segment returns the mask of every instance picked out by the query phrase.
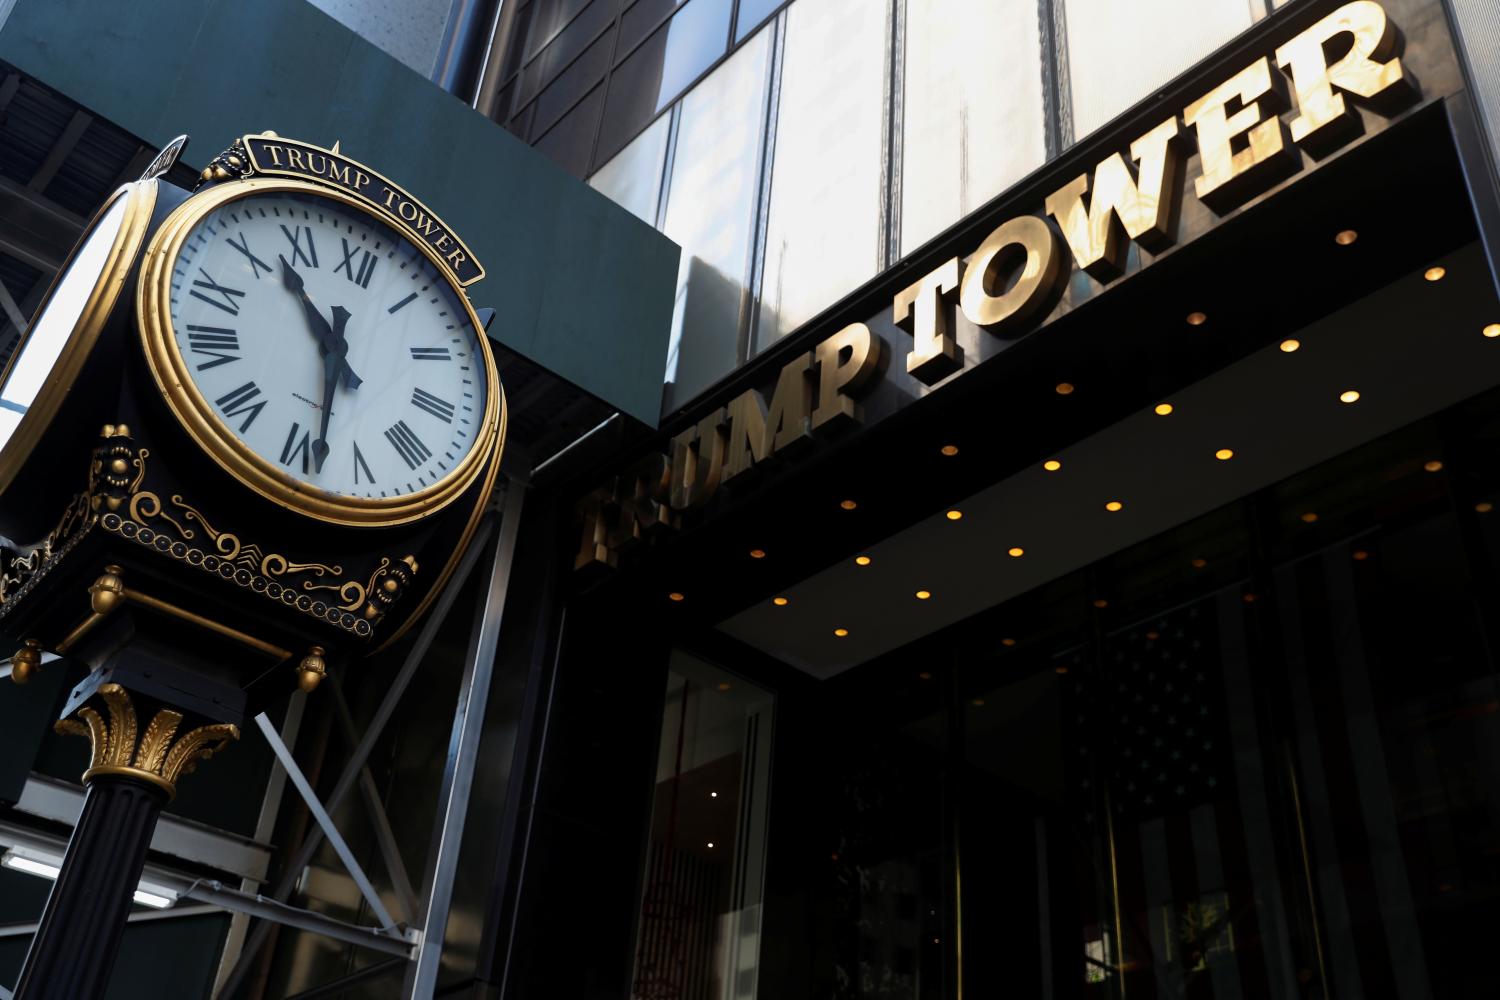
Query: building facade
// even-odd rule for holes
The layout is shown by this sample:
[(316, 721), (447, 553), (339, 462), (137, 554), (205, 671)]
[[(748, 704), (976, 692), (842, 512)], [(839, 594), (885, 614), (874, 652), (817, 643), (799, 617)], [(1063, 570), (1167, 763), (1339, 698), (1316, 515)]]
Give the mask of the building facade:
[[(392, 71), (391, 93), (455, 95), (475, 135), (493, 242), (514, 274), (497, 306), (538, 285), (555, 297), (526, 337), (494, 330), (518, 433), (506, 464), (499, 526), (418, 657), (421, 678), (380, 731), (389, 691), (413, 676), (399, 651), (339, 677), (347, 709), (295, 701), (277, 721), (320, 795), (361, 787), (333, 812), (379, 893), (412, 926), (431, 927), (431, 886), (458, 872), (425, 961), (201, 897), (203, 911), (130, 927), (119, 996), (138, 996), (153, 943), (192, 957), (172, 986), (183, 996), (480, 996), (522, 1000), (955, 1000), (972, 997), (1463, 998), (1493, 995), (1485, 946), (1500, 909), (1500, 314), (1494, 259), (1500, 238), (1500, 76), (1493, 4), (1478, 0), (526, 0), (319, 7), (415, 73)], [(226, 878), (347, 924), (369, 923), (368, 903), (329, 848), (298, 854), (312, 822), (265, 753), (245, 747), (241, 794), (173, 805), (180, 838), (210, 825), (243, 855), (153, 852), (157, 879)], [(15, 845), (66, 829), (75, 761), (43, 733), (51, 702), (36, 686), (0, 705), (43, 749), (17, 766), (23, 794), (0, 817)], [(31, 66), (0, 23), (0, 50), (21, 90), (76, 101), (29, 112), (60, 127), (83, 102), (65, 74)], [(452, 706), (475, 691), (476, 664), (487, 673), (477, 742), (460, 743)], [(45, 895), (35, 880), (0, 870), (18, 929)], [(650, 228), (681, 248), (671, 303), (649, 297), (669, 267)], [(409, 155), (413, 171), (452, 154), (446, 123)], [(464, 759), (473, 788), (454, 827), (452, 785)], [(554, 257), (528, 272), (537, 234), (555, 231)], [(0, 938), (0, 958), (19, 967), (25, 930)], [(116, 120), (120, 150), (151, 129)], [(240, 113), (296, 113), (250, 95)], [(25, 275), (0, 274), (24, 314)], [(368, 726), (382, 734), (367, 758), (355, 752)]]

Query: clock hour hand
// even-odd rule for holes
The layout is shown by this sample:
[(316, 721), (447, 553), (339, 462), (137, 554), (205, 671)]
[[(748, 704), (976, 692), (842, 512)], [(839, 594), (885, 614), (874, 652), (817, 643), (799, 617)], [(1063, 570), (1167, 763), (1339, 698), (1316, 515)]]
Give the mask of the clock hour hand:
[(357, 389), (362, 382), (346, 361), (347, 343), (340, 334), (336, 337), (328, 322), (323, 317), (306, 293), (303, 279), (291, 266), (283, 255), (279, 255), (284, 286), (299, 296), (309, 323), (325, 357), (332, 356), (337, 358), (336, 365), (343, 376), (348, 389)]

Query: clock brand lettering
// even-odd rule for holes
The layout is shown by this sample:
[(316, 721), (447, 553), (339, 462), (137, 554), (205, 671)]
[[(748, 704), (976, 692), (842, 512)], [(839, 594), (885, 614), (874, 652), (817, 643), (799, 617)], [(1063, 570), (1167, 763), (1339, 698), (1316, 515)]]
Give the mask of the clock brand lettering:
[(484, 272), (462, 241), (432, 212), (398, 186), (337, 153), (310, 145), (267, 135), (248, 135), (243, 139), (255, 173), (284, 174), (317, 179), (350, 194), (387, 215), (391, 220), (436, 251), (442, 258), (444, 266), (463, 287), (483, 277)]

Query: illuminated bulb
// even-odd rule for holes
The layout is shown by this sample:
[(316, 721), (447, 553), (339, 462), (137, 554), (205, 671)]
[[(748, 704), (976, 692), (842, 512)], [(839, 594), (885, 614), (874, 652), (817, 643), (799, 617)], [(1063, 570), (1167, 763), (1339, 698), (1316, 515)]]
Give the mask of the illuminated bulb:
[(932, 674), (928, 671), (922, 671), (917, 674), (919, 679), (926, 681), (932, 679)]
[(1479, 513), (1489, 513), (1493, 508), (1493, 504), (1488, 501), (1481, 501), (1475, 505), (1475, 511)]
[(1318, 516), (1315, 512), (1309, 511), (1300, 515), (1300, 519), (1305, 523), (1309, 524), (1314, 523), (1318, 520)]
[(1119, 501), (1110, 501), (1105, 504), (1105, 510), (1112, 512), (1117, 512), (1123, 509), (1123, 504)]
[(777, 596), (772, 600), (773, 605), (780, 607), (782, 606), (786, 606), (789, 602), (788, 598), (781, 596)]
[(726, 692), (732, 689), (732, 684), (728, 682), (719, 682), (717, 685), (717, 690), (721, 692)]
[(1185, 321), (1190, 325), (1195, 326), (1199, 326), (1206, 322), (1206, 314), (1200, 311), (1195, 311), (1188, 314)]
[(715, 791), (708, 793), (710, 794), (710, 798), (717, 798), (718, 794), (716, 791)]
[(1334, 238), (1336, 243), (1341, 246), (1347, 246), (1352, 244), (1357, 240), (1358, 236), (1357, 232), (1351, 229), (1339, 231)]
[(1492, 339), (1500, 337), (1500, 323), (1493, 323), (1485, 326), (1482, 331), (1484, 337)]
[(1007, 637), (1001, 640), (1002, 645), (1006, 647), (1013, 647), (1016, 643), (1016, 639)]
[(1020, 547), (1011, 547), (1008, 551), (1009, 555), (1014, 558), (1018, 558), (1024, 555), (1024, 549)]
[(956, 445), (949, 444), (941, 447), (940, 452), (943, 455), (949, 457), (955, 456), (960, 452)]
[(1100, 609), (1107, 608), (1109, 602), (1105, 599), (1099, 598), (1101, 599), (1095, 599), (1092, 603), (1094, 607)]
[(845, 637), (849, 635), (848, 629), (843, 628), (837, 628), (833, 630), (836, 637)]
[(845, 510), (852, 510), (856, 509), (858, 505), (857, 502), (851, 499), (847, 499), (840, 502), (840, 507)]
[(872, 561), (871, 557), (866, 555), (856, 556), (854, 560), (857, 566), (866, 566), (870, 565)]
[(924, 590), (919, 590), (915, 592), (915, 597), (920, 600), (925, 600), (930, 599), (932, 595), (930, 591)]
[(1436, 460), (1432, 460), (1425, 463), (1423, 467), (1425, 471), (1432, 472), (1434, 473), (1443, 470), (1443, 462)]
[(1424, 272), (1424, 278), (1430, 282), (1436, 282), (1441, 280), (1446, 274), (1446, 268), (1439, 266), (1435, 266), (1428, 269)]
[(1257, 595), (1253, 593), (1245, 593), (1243, 596), (1243, 600), (1247, 603), (1254, 603), (1257, 599)]
[(679, 592), (672, 592), (668, 594), (669, 601), (680, 602), (685, 599), (685, 595)]
[(1290, 338), (1281, 342), (1279, 346), (1281, 351), (1285, 353), (1291, 353), (1297, 351), (1300, 347), (1300, 341)]
[[(985, 703), (982, 698), (976, 698), (972, 700), (973, 706), (978, 707), (983, 707)], [(937, 943), (938, 939), (934, 938), (934, 943)]]
[(1061, 461), (1054, 459), (1052, 460), (1047, 460), (1043, 465), (1044, 469), (1049, 472), (1058, 471), (1061, 467)]
[(1067, 382), (1063, 382), (1056, 385), (1055, 388), (1056, 393), (1060, 395), (1069, 395), (1074, 391), (1075, 387), (1073, 384)]
[(1354, 560), (1361, 561), (1368, 559), (1369, 553), (1365, 550), (1356, 550), (1352, 555)]
[(1234, 456), (1234, 452), (1230, 449), (1226, 448), (1221, 448), (1214, 453), (1217, 460), (1226, 461), (1230, 459)]
[(1201, 569), (1207, 566), (1207, 560), (1200, 557), (1198, 557), (1191, 560), (1191, 565), (1196, 569)]
[(948, 520), (953, 521), (960, 520), (963, 516), (962, 511), (955, 509), (951, 509), (946, 512), (945, 516)]
[(767, 553), (762, 549), (757, 548), (749, 551), (749, 556), (754, 559), (764, 559)]
[(1068, 667), (1065, 665), (1059, 665), (1055, 668), (1055, 672), (1060, 675), (1066, 675), (1068, 672)]
[(707, 842), (707, 848), (711, 849), (715, 846), (713, 842)]
[(1174, 408), (1172, 404), (1164, 402), (1154, 406), (1154, 412), (1158, 415), (1164, 416), (1169, 415), (1173, 412)]
[(1146, 634), (1146, 638), (1150, 641), (1156, 641), (1160, 636), (1159, 632), (1153, 631), (1148, 631)]
[(1360, 393), (1356, 390), (1349, 389), (1341, 393), (1339, 397), (1340, 401), (1347, 404), (1352, 404), (1360, 399)]

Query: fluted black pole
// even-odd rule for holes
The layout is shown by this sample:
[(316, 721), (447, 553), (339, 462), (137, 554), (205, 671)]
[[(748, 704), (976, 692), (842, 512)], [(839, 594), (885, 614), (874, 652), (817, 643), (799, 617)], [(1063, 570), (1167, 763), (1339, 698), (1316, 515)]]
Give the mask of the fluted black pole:
[(154, 828), (168, 797), (164, 787), (123, 774), (95, 774), (90, 778), (79, 820), (69, 843), (60, 872), (47, 901), (15, 991), (15, 1000), (95, 1000), (104, 996)]

